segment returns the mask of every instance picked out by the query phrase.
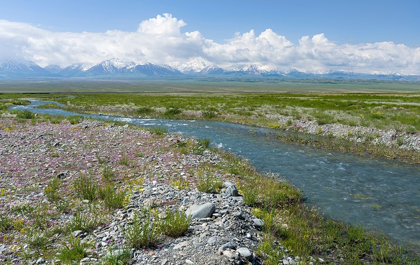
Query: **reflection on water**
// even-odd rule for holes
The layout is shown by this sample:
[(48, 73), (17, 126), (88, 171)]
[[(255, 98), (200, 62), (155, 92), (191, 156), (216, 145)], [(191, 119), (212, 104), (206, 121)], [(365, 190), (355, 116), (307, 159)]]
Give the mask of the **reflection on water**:
[(146, 119), (125, 118), (102, 115), (84, 114), (79, 114), (56, 109), (34, 109), (35, 106), (54, 102), (48, 101), (33, 101), (31, 105), (13, 107), (17, 109), (28, 109), (33, 112), (65, 116), (80, 115), (97, 119), (121, 121), (139, 125), (146, 127), (153, 126), (160, 126), (165, 127), (171, 132), (178, 132), (188, 136), (211, 139), (212, 144), (238, 154), (248, 159), (260, 171), (267, 171), (279, 174), (303, 190), (309, 204), (315, 205), (328, 216), (355, 224), (361, 223), (371, 229), (382, 231), (399, 242), (412, 244), (414, 249), (420, 250), (420, 185), (420, 171), (418, 167), (387, 161), (379, 161), (355, 156), (329, 152), (282, 142), (275, 139), (276, 130), (270, 129), (258, 128), (219, 122)]

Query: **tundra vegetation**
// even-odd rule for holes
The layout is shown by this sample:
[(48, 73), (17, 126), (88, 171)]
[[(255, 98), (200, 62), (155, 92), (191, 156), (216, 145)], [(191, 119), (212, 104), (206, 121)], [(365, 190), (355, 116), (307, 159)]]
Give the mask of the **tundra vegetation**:
[[(418, 264), (418, 257), (405, 251), (382, 235), (326, 218), (315, 209), (304, 206), (301, 192), (277, 176), (261, 175), (247, 161), (224, 151), (209, 148), (209, 140), (200, 141), (169, 135), (162, 129), (145, 130), (134, 126), (126, 126), (123, 133), (110, 135), (111, 129), (123, 130), (118, 123), (103, 123), (99, 126), (82, 118), (70, 118), (41, 115), (34, 116), (18, 112), (7, 112), (7, 107), (14, 104), (24, 104), (28, 102), (11, 99), (0, 101), (0, 110), (3, 105), (0, 123), (0, 133), (17, 140), (11, 148), (30, 146), (29, 151), (42, 146), (42, 153), (26, 153), (20, 161), (16, 156), (16, 152), (10, 153), (4, 146), (1, 155), (1, 191), (2, 215), (0, 221), (0, 240), (7, 250), (24, 260), (34, 260), (41, 257), (48, 260), (59, 260), (63, 263), (77, 262), (85, 257), (99, 255), (95, 251), (92, 240), (95, 229), (108, 223), (114, 211), (126, 207), (133, 193), (141, 193), (145, 182), (159, 181), (184, 189), (198, 189), (204, 192), (219, 193), (222, 180), (233, 181), (256, 217), (264, 220), (263, 239), (256, 252), (265, 264), (278, 264), (282, 259), (284, 249), (280, 245), (304, 262), (327, 257), (350, 264), (355, 264), (363, 262), (385, 264)], [(243, 117), (260, 121), (257, 114), (261, 109), (270, 108), (270, 104), (254, 105), (255, 109), (251, 111), (253, 104), (234, 107), (236, 101), (260, 100), (269, 95), (232, 95), (223, 97), (214, 95), (162, 96), (140, 95), (91, 95), (87, 94), (73, 99), (57, 99), (67, 104), (67, 108), (87, 112), (94, 111), (134, 115), (138, 109), (149, 108), (148, 115), (155, 117), (167, 116), (183, 118), (193, 118), (198, 116), (187, 114), (192, 110), (200, 111), (203, 107), (217, 114), (217, 119), (221, 119), (227, 112), (240, 111), (236, 118)], [(152, 247), (165, 238), (182, 236), (188, 233), (189, 220), (183, 212), (171, 211), (164, 205), (154, 205), (135, 212), (131, 224), (124, 227), (125, 242), (109, 242), (120, 245), (116, 248), (111, 243), (109, 253), (100, 261), (106, 264), (128, 264), (130, 259), (129, 249)], [(202, 170), (196, 171), (197, 166), (183, 168), (193, 177), (180, 179), (170, 172), (165, 176), (153, 174), (157, 162), (148, 158), (158, 156), (166, 163), (178, 163), (188, 156), (201, 156), (205, 150), (217, 153), (223, 160), (219, 163), (199, 165)], [(271, 95), (286, 104), (290, 100), (307, 102), (298, 95)], [(412, 98), (401, 96), (401, 100), (412, 103)], [(315, 103), (322, 106), (324, 100), (313, 98)], [(406, 105), (416, 114), (417, 105)], [(74, 234), (80, 232), (86, 237), (82, 240)], [(272, 110), (281, 111), (276, 102)], [(223, 179), (214, 178), (216, 171)], [(224, 103), (233, 107), (225, 110)], [(354, 97), (368, 97), (370, 95), (355, 95)], [(174, 137), (179, 137), (177, 141), (170, 141)], [(17, 201), (17, 197), (26, 199)], [(95, 102), (89, 107), (88, 102)]]
[[(377, 93), (373, 94), (367, 93), (307, 93), (303, 94), (295, 93), (263, 93), (197, 94), (131, 94), (96, 93), (92, 94), (70, 94), (71, 98), (63, 98), (66, 94), (45, 94), (39, 96), (55, 100), (65, 105), (64, 109), (72, 111), (88, 113), (103, 113), (133, 117), (175, 119), (198, 119), (220, 121), (272, 128), (276, 130), (280, 140), (317, 147), (364, 155), (398, 160), (411, 163), (420, 163), (419, 141), (410, 141), (413, 137), (417, 137), (420, 130), (420, 94), (416, 93)], [(298, 134), (287, 134), (283, 132), (298, 132)], [(305, 137), (305, 135), (316, 135), (316, 137)], [(52, 107), (49, 103), (46, 107)]]

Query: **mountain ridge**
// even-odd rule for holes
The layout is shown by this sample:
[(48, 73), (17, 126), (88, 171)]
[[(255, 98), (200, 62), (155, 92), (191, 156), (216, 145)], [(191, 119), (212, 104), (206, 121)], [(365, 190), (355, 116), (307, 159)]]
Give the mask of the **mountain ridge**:
[(179, 69), (166, 65), (160, 65), (149, 63), (141, 64), (137, 64), (133, 62), (127, 62), (117, 59), (110, 59), (94, 65), (87, 63), (75, 63), (63, 68), (57, 65), (49, 65), (44, 68), (31, 61), (17, 60), (8, 60), (0, 63), (0, 79), (35, 78), (152, 78), (157, 77), (161, 78), (174, 77), (203, 77), (207, 76), (212, 77), (265, 78), (307, 79), (367, 79), (411, 81), (420, 81), (420, 75), (376, 74), (369, 74), (339, 71), (330, 71), (326, 73), (318, 73), (302, 72), (295, 69), (291, 69), (287, 71), (275, 70), (265, 70), (264, 66), (254, 65), (245, 65), (234, 68), (228, 69), (223, 68), (216, 65), (209, 65), (200, 62), (193, 67), (180, 66)]

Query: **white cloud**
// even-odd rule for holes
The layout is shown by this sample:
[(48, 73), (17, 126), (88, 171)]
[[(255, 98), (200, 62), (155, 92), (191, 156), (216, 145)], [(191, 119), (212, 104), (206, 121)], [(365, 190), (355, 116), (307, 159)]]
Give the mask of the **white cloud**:
[(411, 48), (404, 45), (390, 42), (367, 43), (354, 45), (350, 44), (339, 45), (329, 40), (322, 34), (302, 37), (296, 45), (282, 36), (269, 29), (257, 35), (253, 30), (242, 34), (236, 33), (233, 38), (223, 43), (218, 43), (206, 38), (198, 31), (181, 33), (181, 28), (187, 24), (183, 21), (173, 17), (168, 13), (139, 23), (138, 31), (130, 32), (114, 30), (101, 33), (89, 32), (78, 33), (70, 32), (54, 32), (38, 28), (29, 24), (0, 20), (0, 60), (9, 59), (24, 59), (33, 61), (42, 66), (57, 64), (64, 67), (73, 63), (89, 63), (93, 64), (113, 58), (140, 63), (166, 64), (188, 70), (214, 65), (230, 69), (252, 65), (256, 65), (265, 70), (273, 70), (277, 69), (285, 71), (292, 69), (303, 71), (320, 73), (338, 70), (365, 73), (381, 73), (420, 74), (420, 48)]

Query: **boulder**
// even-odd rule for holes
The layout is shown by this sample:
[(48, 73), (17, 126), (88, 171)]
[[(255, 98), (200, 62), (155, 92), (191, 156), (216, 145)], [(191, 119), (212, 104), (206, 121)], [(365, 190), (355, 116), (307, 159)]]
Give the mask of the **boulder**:
[(206, 204), (198, 205), (193, 205), (188, 208), (186, 212), (187, 216), (191, 216), (193, 220), (194, 219), (199, 218), (204, 218), (211, 217), (211, 216), (214, 212), (216, 207), (215, 206), (213, 203), (204, 203)]

